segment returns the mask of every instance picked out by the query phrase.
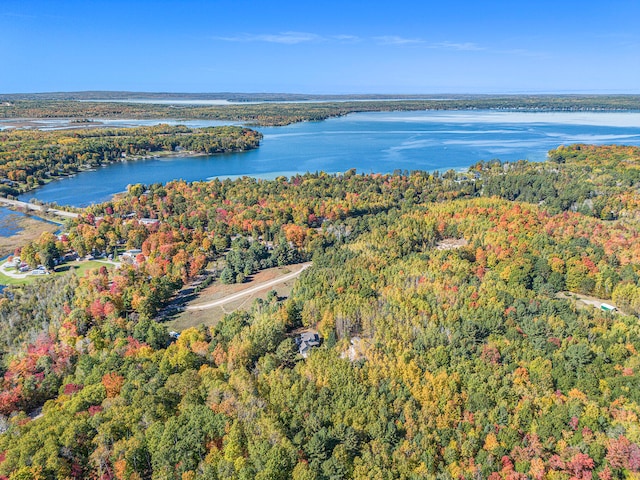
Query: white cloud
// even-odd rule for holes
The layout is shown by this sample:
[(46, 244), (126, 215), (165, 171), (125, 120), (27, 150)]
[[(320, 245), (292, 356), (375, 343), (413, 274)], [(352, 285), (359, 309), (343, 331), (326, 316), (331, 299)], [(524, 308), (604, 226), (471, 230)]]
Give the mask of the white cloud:
[(400, 46), (421, 45), (427, 48), (434, 49), (465, 51), (474, 51), (485, 50), (481, 47), (478, 44), (470, 42), (456, 42), (446, 41), (433, 43), (429, 43), (423, 39), (419, 38), (411, 38), (394, 35), (387, 35), (374, 37), (374, 40), (378, 41), (380, 45), (391, 45)]
[(282, 44), (291, 45), (316, 41), (322, 40), (323, 38), (316, 34), (305, 32), (296, 32), (291, 31), (274, 34), (242, 34), (237, 36), (227, 37), (214, 37), (214, 39), (232, 42), (262, 42)]
[(383, 45), (416, 45), (423, 44), (424, 40), (417, 38), (410, 38), (402, 37), (395, 35), (386, 35), (373, 38)]
[(445, 42), (440, 42), (429, 45), (430, 48), (438, 49), (442, 49), (464, 51), (477, 51), (485, 49), (476, 44), (471, 42), (457, 43), (456, 42), (444, 41)]
[(342, 34), (338, 35), (333, 35), (329, 37), (328, 38), (342, 42), (347, 43), (357, 42), (361, 40), (360, 37), (353, 35)]
[[(316, 42), (354, 43), (366, 40), (354, 35), (347, 34), (325, 35), (321, 35), (308, 32), (287, 31), (285, 32), (275, 33), (255, 34), (245, 33), (232, 36), (217, 36), (212, 38), (216, 40), (231, 42), (262, 42), (286, 45), (292, 45)], [(380, 45), (397, 46), (422, 46), (427, 48), (448, 50), (465, 51), (474, 51), (485, 50), (477, 44), (470, 42), (456, 42), (446, 41), (434, 43), (429, 43), (421, 38), (412, 38), (395, 35), (386, 35), (382, 36), (378, 36), (368, 39), (375, 41)]]

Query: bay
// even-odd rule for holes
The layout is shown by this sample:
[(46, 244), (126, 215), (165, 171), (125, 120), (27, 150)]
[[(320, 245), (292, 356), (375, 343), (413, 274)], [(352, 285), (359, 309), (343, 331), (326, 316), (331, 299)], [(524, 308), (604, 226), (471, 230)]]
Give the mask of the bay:
[[(52, 182), (19, 198), (26, 201), (33, 198), (41, 201), (81, 207), (108, 200), (113, 194), (125, 191), (128, 184), (166, 182), (176, 179), (189, 181), (246, 176), (268, 178), (299, 173), (322, 171), (333, 173), (355, 168), (360, 173), (390, 173), (396, 170), (435, 170), (464, 169), (480, 160), (500, 159), (506, 161), (526, 160), (544, 161), (548, 151), (560, 145), (576, 143), (640, 145), (640, 112), (508, 112), (486, 111), (423, 111), (419, 112), (390, 112), (358, 113), (319, 122), (300, 123), (282, 127), (257, 128), (264, 136), (261, 146), (254, 151), (209, 156), (173, 157), (122, 162)], [(208, 126), (213, 122), (187, 121), (188, 126)], [(140, 121), (145, 125), (164, 121)]]

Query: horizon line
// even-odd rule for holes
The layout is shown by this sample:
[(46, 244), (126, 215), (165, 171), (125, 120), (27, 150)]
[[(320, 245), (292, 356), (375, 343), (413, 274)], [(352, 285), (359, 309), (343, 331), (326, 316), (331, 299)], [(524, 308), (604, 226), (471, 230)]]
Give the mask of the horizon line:
[[(157, 91), (145, 90), (118, 90), (90, 89), (88, 90), (62, 90), (19, 92), (0, 92), (0, 96), (56, 95), (93, 94), (123, 94), (146, 95), (179, 95), (183, 96), (214, 95), (220, 96), (231, 95), (242, 95), (271, 96), (282, 95), (302, 97), (382, 97), (386, 98), (401, 97), (421, 97), (430, 96), (434, 97), (455, 96), (510, 96), (523, 95), (544, 96), (573, 95), (577, 96), (594, 95), (598, 96), (611, 95), (640, 96), (640, 91), (635, 92), (624, 90), (586, 90), (582, 91), (570, 90), (536, 90), (481, 92), (418, 92), (410, 93), (388, 92), (369, 92), (325, 93), (269, 91), (177, 91), (161, 90)], [(418, 100), (421, 98), (413, 98)]]

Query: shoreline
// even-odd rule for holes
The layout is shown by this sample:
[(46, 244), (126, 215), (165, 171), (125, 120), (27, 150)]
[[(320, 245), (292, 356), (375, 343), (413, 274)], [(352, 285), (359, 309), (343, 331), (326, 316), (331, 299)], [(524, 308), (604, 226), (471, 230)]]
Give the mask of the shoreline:
[[(47, 231), (54, 233), (60, 230), (62, 223), (58, 223), (46, 218), (43, 218), (36, 215), (31, 215), (25, 214), (18, 220), (18, 224), (22, 229), (10, 236), (0, 236), (2, 242), (0, 246), (0, 259), (3, 259), (13, 254), (16, 249), (31, 241), (36, 240), (43, 233)], [(16, 211), (7, 206), (7, 210)]]
[[(494, 112), (542, 112), (605, 113), (640, 112), (640, 95), (623, 94), (619, 95), (463, 95), (458, 98), (356, 99), (345, 100), (277, 101), (254, 102), (248, 101), (216, 105), (181, 104), (127, 101), (122, 99), (110, 101), (103, 99), (68, 99), (64, 106), (55, 103), (56, 111), (47, 110), (49, 100), (41, 100), (38, 106), (28, 106), (34, 100), (17, 100), (11, 106), (13, 110), (0, 111), (0, 125), (14, 120), (24, 123), (26, 128), (37, 128), (37, 123), (47, 123), (66, 122), (66, 126), (54, 127), (50, 130), (77, 128), (96, 128), (111, 127), (100, 121), (132, 121), (161, 120), (182, 122), (198, 120), (220, 122), (225, 125), (238, 124), (248, 127), (269, 127), (284, 126), (300, 123), (322, 121), (355, 113), (406, 111), (445, 111), (475, 112), (483, 110)], [(75, 109), (79, 105), (96, 108), (92, 110)], [(112, 106), (112, 111), (104, 108)]]
[[(41, 187), (53, 182), (70, 178), (83, 173), (88, 172), (97, 171), (98, 167), (89, 169), (81, 169), (68, 175), (60, 175), (49, 179), (43, 185), (39, 185), (21, 192), (13, 198), (0, 196), (0, 205), (4, 202), (16, 202), (30, 205), (35, 210), (41, 210), (41, 206), (46, 207), (57, 212), (64, 212), (68, 208), (84, 210), (83, 208), (66, 205), (59, 205), (56, 203), (44, 203), (41, 205), (24, 201), (18, 199), (31, 192), (35, 192)], [(129, 157), (99, 165), (102, 168), (121, 163), (134, 162), (142, 160), (148, 160), (177, 157), (191, 158), (229, 153), (240, 153), (238, 152), (221, 152), (209, 154), (202, 152), (191, 152), (159, 151), (147, 156), (133, 157)], [(76, 215), (73, 211), (67, 213)]]
[[(395, 110), (403, 113), (420, 112), (440, 114), (457, 113), (463, 113), (499, 115), (511, 112), (515, 114), (529, 115), (562, 114), (570, 115), (591, 114), (633, 114), (640, 113), (640, 109), (626, 109), (588, 110), (582, 107), (577, 106), (571, 110), (556, 108), (530, 108), (518, 110), (499, 108), (480, 110), (468, 108), (466, 109), (456, 108), (444, 110), (432, 109), (425, 109), (417, 110), (407, 109)], [(241, 151), (210, 153), (187, 151), (162, 150), (144, 155), (139, 155), (116, 159), (100, 166), (105, 167), (143, 160), (204, 157), (218, 155), (218, 153), (240, 153)], [(12, 198), (21, 198), (23, 202), (28, 198), (30, 192), (36, 192), (46, 185), (54, 181), (67, 179), (79, 174), (89, 171), (96, 171), (100, 168), (82, 169), (69, 174), (51, 177), (42, 185), (38, 185), (23, 191)], [(225, 179), (235, 179), (247, 176), (259, 179), (265, 179), (277, 178), (272, 173), (262, 174), (241, 173), (230, 175), (218, 175), (205, 178), (199, 181), (210, 181), (216, 178)], [(57, 206), (56, 200), (52, 198), (51, 203), (43, 203), (48, 208), (58, 208), (66, 210), (83, 210), (83, 207), (74, 207), (69, 205)], [(361, 112), (352, 111), (335, 113), (334, 117), (341, 117), (353, 114), (382, 113), (394, 113), (382, 111), (373, 111), (366, 109)], [(292, 123), (321, 123), (329, 118), (322, 119), (293, 119)], [(85, 125), (95, 128), (109, 128), (111, 125), (94, 122), (89, 122)], [(155, 117), (149, 119), (161, 123), (166, 120), (175, 121), (175, 119), (167, 119)], [(67, 123), (68, 128), (72, 129), (84, 124)], [(284, 176), (289, 176), (299, 172), (283, 172)], [(247, 152), (261, 147), (260, 143), (257, 147), (243, 150)], [(112, 194), (112, 196), (126, 192), (126, 189)], [(24, 121), (36, 121), (36, 118), (24, 119)], [(145, 180), (141, 180), (130, 184), (143, 183)], [(464, 171), (465, 167), (459, 167), (457, 171)], [(521, 120), (513, 123), (529, 123)], [(6, 120), (0, 118), (0, 125)], [(71, 118), (66, 118), (66, 122), (71, 122)], [(21, 187), (25, 187), (24, 183)]]
[[(49, 204), (45, 202), (41, 205), (24, 201), (18, 199), (31, 192), (35, 192), (41, 187), (53, 182), (67, 179), (86, 172), (97, 171), (98, 168), (81, 169), (68, 175), (61, 175), (50, 179), (44, 184), (24, 191), (12, 199), (6, 197), (0, 196), (0, 207), (5, 202), (16, 202), (28, 205), (35, 210), (41, 210), (41, 206), (48, 208), (49, 210), (62, 213), (67, 209), (84, 210), (84, 207), (77, 207), (69, 205), (60, 205), (54, 202)], [(126, 163), (130, 161), (135, 162), (142, 160), (148, 160), (177, 157), (186, 158), (193, 158), (235, 153), (240, 153), (247, 151), (256, 150), (253, 148), (248, 150), (210, 153), (189, 151), (183, 151), (179, 152), (166, 150), (158, 151), (146, 156), (136, 156), (128, 157), (100, 165), (100, 169), (122, 163)], [(70, 215), (77, 216), (78, 214), (74, 212), (68, 212)], [(126, 191), (114, 193), (112, 197), (120, 193), (126, 193)], [(45, 220), (50, 220), (45, 217), (39, 217)], [(162, 119), (154, 119), (159, 121)]]
[[(311, 117), (292, 116), (284, 121), (273, 123), (239, 119), (235, 117), (214, 118), (198, 115), (165, 117), (156, 114), (121, 116), (75, 116), (63, 115), (59, 116), (23, 117), (0, 116), (0, 131), (30, 130), (51, 131), (80, 129), (137, 128), (136, 122), (146, 121), (164, 123), (174, 126), (182, 125), (186, 122), (205, 121), (221, 123), (213, 126), (243, 126), (248, 128), (261, 127), (280, 127), (303, 123), (313, 123), (360, 113), (427, 112), (460, 112), (476, 113), (480, 112), (501, 113), (640, 113), (640, 104), (633, 107), (590, 107), (577, 105), (564, 107), (538, 106), (510, 107), (505, 106), (483, 107), (460, 107), (444, 108), (440, 106), (408, 105), (404, 104), (395, 108), (376, 108), (346, 109), (333, 112), (324, 112)], [(181, 154), (181, 152), (162, 151), (153, 153), (157, 155)], [(116, 121), (133, 123), (130, 125), (114, 125), (107, 123)], [(300, 103), (284, 103), (284, 105), (296, 105)], [(206, 153), (194, 153), (194, 155), (209, 155)], [(16, 123), (17, 125), (2, 126), (9, 123)], [(321, 102), (314, 105), (330, 105)], [(46, 127), (52, 124), (58, 123), (58, 126)], [(84, 118), (87, 122), (76, 122)], [(394, 101), (384, 101), (388, 105)], [(278, 105), (274, 102), (267, 105)], [(192, 127), (194, 128), (209, 128), (208, 127)]]
[[(80, 214), (76, 212), (72, 212), (50, 207), (49, 204), (39, 204), (26, 202), (19, 200), (10, 199), (5, 197), (0, 197), (0, 205), (13, 210), (17, 212), (22, 213), (28, 216), (32, 212), (42, 212), (45, 214), (49, 214), (67, 218), (77, 218)], [(39, 215), (35, 213), (31, 216), (35, 216), (43, 220), (54, 224), (63, 225), (63, 223), (54, 220), (44, 215)], [(19, 208), (23, 208), (27, 211), (23, 212)]]

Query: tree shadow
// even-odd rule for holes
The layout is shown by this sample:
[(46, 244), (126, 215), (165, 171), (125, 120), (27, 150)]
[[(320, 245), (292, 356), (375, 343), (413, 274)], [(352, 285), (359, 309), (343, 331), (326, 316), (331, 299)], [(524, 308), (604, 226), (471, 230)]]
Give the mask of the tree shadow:
[(78, 268), (77, 266), (67, 265), (63, 265), (56, 267), (55, 271), (58, 273), (66, 272), (72, 270), (74, 270)]

